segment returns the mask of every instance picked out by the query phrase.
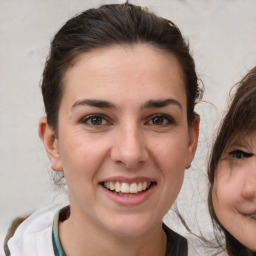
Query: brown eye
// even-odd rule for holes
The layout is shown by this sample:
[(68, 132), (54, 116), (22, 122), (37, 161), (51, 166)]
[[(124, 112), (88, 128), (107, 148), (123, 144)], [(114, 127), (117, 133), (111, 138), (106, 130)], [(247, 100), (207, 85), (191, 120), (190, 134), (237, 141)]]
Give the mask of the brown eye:
[(157, 117), (153, 117), (152, 120), (152, 124), (157, 125), (162, 125), (164, 121), (164, 118), (161, 116), (155, 116)]
[(165, 114), (158, 114), (151, 116), (149, 121), (145, 124), (149, 125), (160, 126), (171, 125), (175, 124), (175, 123), (174, 119), (170, 116)]
[(103, 120), (102, 121), (102, 117), (100, 116), (95, 116), (91, 118), (90, 121), (91, 125), (97, 125), (95, 126), (100, 125), (101, 125)]
[(99, 126), (106, 125), (108, 124), (108, 122), (104, 116), (100, 115), (90, 115), (86, 117), (82, 120), (83, 125), (84, 124), (86, 124), (90, 126), (97, 126), (95, 127)]

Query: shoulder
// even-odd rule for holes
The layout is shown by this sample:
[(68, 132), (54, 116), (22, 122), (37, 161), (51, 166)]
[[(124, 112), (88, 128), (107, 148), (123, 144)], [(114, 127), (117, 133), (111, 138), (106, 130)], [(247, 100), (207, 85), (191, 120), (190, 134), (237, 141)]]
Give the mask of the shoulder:
[[(52, 245), (52, 228), (54, 217), (56, 213), (60, 208), (60, 206), (52, 206), (45, 209), (39, 211), (33, 214), (24, 220), (17, 220), (18, 227), (13, 226), (13, 228), (17, 228), (14, 234), (8, 242), (8, 246), (6, 246), (6, 250), (8, 247), (12, 256), (30, 256), (39, 255), (37, 256), (44, 255), (54, 255)], [(13, 234), (8, 232), (9, 236)], [(19, 225), (20, 221), (22, 223)]]
[(13, 237), (14, 234), (16, 230), (22, 222), (26, 220), (29, 216), (30, 215), (27, 215), (23, 217), (18, 217), (15, 219), (13, 221), (9, 229), (8, 230), (7, 234), (4, 241), (4, 250), (7, 256), (10, 255), (9, 249), (7, 245), (7, 244), (11, 237)]

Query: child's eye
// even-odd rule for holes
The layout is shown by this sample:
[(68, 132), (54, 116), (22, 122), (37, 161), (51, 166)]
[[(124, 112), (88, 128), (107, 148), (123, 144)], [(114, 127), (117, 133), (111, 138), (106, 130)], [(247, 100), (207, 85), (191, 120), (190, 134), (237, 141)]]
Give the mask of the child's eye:
[(241, 150), (235, 150), (230, 152), (229, 151), (229, 155), (233, 158), (237, 159), (248, 158), (252, 156), (254, 154), (246, 152), (245, 152)]
[(104, 116), (98, 114), (95, 114), (87, 116), (80, 121), (84, 124), (86, 124), (92, 126), (101, 126), (109, 124), (109, 123)]
[(175, 122), (173, 118), (168, 115), (164, 114), (157, 114), (152, 116), (151, 116), (149, 121), (146, 122), (147, 125), (164, 126), (165, 125), (175, 124)]

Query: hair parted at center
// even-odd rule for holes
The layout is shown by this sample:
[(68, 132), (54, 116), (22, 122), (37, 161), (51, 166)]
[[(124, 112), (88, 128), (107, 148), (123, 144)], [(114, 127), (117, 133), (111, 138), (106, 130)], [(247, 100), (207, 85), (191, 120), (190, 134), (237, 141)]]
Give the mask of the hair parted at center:
[(79, 14), (67, 21), (54, 37), (51, 43), (50, 53), (46, 62), (41, 85), (42, 92), (48, 124), (56, 131), (58, 126), (58, 112), (64, 89), (64, 79), (65, 73), (79, 58), (82, 54), (92, 50), (117, 45), (131, 46), (139, 44), (145, 44), (171, 53), (177, 58), (182, 69), (187, 99), (187, 116), (188, 124), (191, 125), (194, 118), (194, 105), (201, 99), (202, 91), (198, 85), (198, 78), (195, 69), (194, 61), (189, 51), (189, 45), (183, 37), (179, 29), (175, 24), (168, 20), (157, 16), (146, 9), (127, 2), (123, 4), (118, 4), (104, 5), (96, 9), (90, 9)]

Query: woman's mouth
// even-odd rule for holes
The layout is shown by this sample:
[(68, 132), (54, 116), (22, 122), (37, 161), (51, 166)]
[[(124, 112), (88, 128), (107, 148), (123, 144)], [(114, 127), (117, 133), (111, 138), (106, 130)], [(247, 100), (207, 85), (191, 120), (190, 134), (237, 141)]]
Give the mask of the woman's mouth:
[(245, 216), (247, 216), (251, 218), (256, 219), (256, 213), (252, 213), (254, 214), (245, 214)]
[(141, 181), (143, 182), (134, 182), (130, 183), (118, 181), (109, 181), (107, 182), (102, 182), (101, 185), (105, 188), (111, 192), (116, 194), (120, 196), (130, 197), (137, 196), (150, 189), (155, 183), (156, 182)]
[(240, 212), (239, 210), (239, 213), (247, 217), (249, 217), (255, 219), (256, 219), (256, 211), (248, 212)]
[(113, 177), (103, 180), (99, 184), (102, 189), (105, 195), (113, 202), (118, 205), (127, 207), (131, 207), (144, 204), (146, 202), (151, 198), (154, 193), (157, 182), (147, 177), (125, 178), (127, 177)]

